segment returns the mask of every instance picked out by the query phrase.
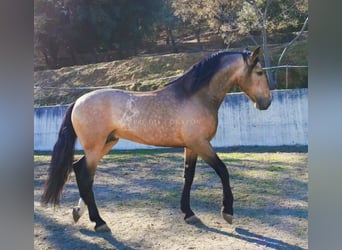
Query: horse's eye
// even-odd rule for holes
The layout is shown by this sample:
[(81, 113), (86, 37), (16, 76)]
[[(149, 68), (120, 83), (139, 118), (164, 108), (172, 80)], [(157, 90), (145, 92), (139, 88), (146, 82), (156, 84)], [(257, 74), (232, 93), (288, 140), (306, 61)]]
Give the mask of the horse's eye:
[(256, 71), (257, 75), (261, 76), (262, 74), (263, 76), (263, 71), (257, 71), (257, 73)]

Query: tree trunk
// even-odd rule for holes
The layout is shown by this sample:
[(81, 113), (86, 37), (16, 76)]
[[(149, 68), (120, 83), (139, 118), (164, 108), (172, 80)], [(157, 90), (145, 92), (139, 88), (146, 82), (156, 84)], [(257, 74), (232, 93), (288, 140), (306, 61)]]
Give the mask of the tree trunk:
[(197, 28), (195, 31), (195, 36), (198, 44), (200, 44), (200, 32), (201, 32), (200, 28)]
[(173, 35), (172, 29), (169, 27), (166, 28), (168, 38), (171, 40), (172, 49), (173, 53), (178, 53), (178, 49)]
[[(262, 44), (264, 55), (264, 66), (267, 68), (271, 66), (271, 62), (270, 53), (267, 43), (267, 32), (265, 28), (263, 28), (262, 31), (262, 40), (263, 44)], [(271, 89), (274, 89), (276, 86), (276, 84), (274, 80), (274, 76), (268, 69), (266, 72), (270, 85)]]
[[(266, 4), (266, 6), (262, 16), (262, 31), (261, 29), (262, 35), (262, 44), (264, 55), (264, 66), (267, 68), (271, 66), (271, 59), (270, 52), (268, 47), (267, 34), (267, 15), (268, 9), (270, 2), (270, 0), (268, 0)], [(276, 88), (276, 83), (274, 79), (274, 75), (268, 69), (266, 72), (269, 82), (271, 90)]]

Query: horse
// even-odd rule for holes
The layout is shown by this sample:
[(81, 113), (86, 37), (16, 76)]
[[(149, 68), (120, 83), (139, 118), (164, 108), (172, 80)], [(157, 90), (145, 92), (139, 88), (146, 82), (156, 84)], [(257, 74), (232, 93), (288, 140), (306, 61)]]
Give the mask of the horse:
[[(189, 223), (199, 220), (191, 209), (190, 202), (190, 192), (195, 172), (196, 160), (200, 157), (215, 170), (222, 183), (223, 193), (221, 215), (227, 223), (232, 224), (233, 218), (233, 196), (230, 185), (228, 169), (216, 153), (210, 142), (215, 135), (218, 124), (218, 110), (225, 96), (234, 85), (239, 87), (250, 99), (258, 110), (265, 110), (270, 106), (272, 98), (268, 79), (259, 61), (260, 46), (253, 51), (219, 51), (208, 56), (191, 67), (181, 76), (157, 90), (144, 92), (139, 92), (110, 89), (102, 89), (89, 92), (80, 97), (68, 107), (64, 117), (58, 134), (58, 138), (53, 148), (48, 174), (41, 200), (41, 205), (53, 204), (58, 205), (60, 200), (63, 187), (67, 180), (70, 173), (74, 171), (80, 196), (78, 206), (74, 207), (72, 214), (76, 223), (88, 207), (90, 221), (95, 223), (95, 232), (102, 232), (111, 231), (100, 215), (94, 198), (93, 185), (95, 172), (102, 157), (107, 154), (120, 139), (124, 139), (149, 145), (184, 148), (184, 182), (180, 204), (181, 211), (185, 214), (184, 220)], [(74, 148), (77, 137), (85, 153), (78, 161), (74, 162)]]

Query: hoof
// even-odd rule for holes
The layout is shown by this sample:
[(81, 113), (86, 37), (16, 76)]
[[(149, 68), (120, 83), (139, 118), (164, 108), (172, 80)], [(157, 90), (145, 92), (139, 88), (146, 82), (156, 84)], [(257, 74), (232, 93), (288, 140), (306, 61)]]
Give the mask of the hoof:
[(231, 215), (223, 212), (221, 213), (223, 218), (224, 218), (224, 220), (230, 224), (234, 223), (233, 222), (233, 215)]
[(111, 232), (111, 230), (106, 224), (102, 224), (104, 225), (101, 225), (97, 227), (95, 227), (95, 231), (98, 232), (102, 233), (103, 232)]
[(82, 199), (80, 197), (79, 202), (77, 207), (76, 205), (73, 209), (72, 215), (73, 215), (74, 222), (76, 223), (84, 213), (86, 208), (86, 206)]
[(196, 224), (201, 223), (201, 220), (195, 215), (193, 215), (189, 217), (184, 219), (187, 224), (191, 224), (192, 225)]
[(80, 217), (81, 217), (79, 213), (80, 209), (80, 207), (74, 207), (72, 213), (73, 219), (75, 223), (77, 223)]

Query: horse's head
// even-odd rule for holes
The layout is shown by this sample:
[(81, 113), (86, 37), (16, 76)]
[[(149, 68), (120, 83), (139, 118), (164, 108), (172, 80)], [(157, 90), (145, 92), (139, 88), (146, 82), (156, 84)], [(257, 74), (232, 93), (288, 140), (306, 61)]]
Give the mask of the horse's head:
[(246, 93), (249, 98), (253, 101), (256, 108), (261, 110), (265, 110), (270, 106), (272, 98), (271, 96), (268, 79), (260, 64), (258, 56), (260, 51), (260, 46), (251, 53), (247, 53), (245, 56), (245, 62), (243, 68), (240, 72), (240, 77), (238, 77), (237, 84), (242, 91)]

